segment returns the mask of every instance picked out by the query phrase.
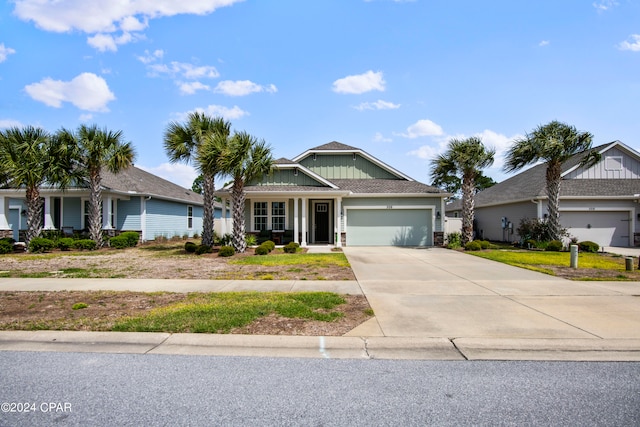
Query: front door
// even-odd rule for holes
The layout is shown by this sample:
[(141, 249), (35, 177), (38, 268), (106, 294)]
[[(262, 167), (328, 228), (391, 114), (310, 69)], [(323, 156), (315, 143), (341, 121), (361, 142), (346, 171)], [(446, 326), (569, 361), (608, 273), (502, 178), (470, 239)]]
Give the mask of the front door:
[(315, 219), (314, 228), (315, 236), (314, 243), (329, 243), (329, 202), (316, 202), (315, 205)]

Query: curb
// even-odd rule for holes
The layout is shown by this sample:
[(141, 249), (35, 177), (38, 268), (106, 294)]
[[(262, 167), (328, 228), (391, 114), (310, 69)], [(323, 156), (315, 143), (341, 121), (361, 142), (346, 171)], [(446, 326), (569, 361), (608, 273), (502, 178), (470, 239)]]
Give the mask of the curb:
[(195, 334), (60, 331), (0, 331), (0, 351), (63, 352), (134, 354), (233, 356), (347, 359), (443, 360), (482, 360), (589, 361), (640, 361), (640, 339), (635, 339), (515, 339), (493, 338), (457, 338), (452, 340), (444, 338), (392, 337), (364, 337), (342, 336), (338, 337)]

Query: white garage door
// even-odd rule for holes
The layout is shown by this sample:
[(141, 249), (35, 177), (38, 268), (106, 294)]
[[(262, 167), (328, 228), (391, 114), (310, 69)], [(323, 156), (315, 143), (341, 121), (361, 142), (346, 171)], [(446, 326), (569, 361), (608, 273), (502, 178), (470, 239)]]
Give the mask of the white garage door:
[(601, 246), (629, 246), (629, 233), (630, 225), (629, 212), (598, 212), (591, 211), (587, 212), (561, 212), (560, 219), (562, 227), (566, 228), (570, 235), (578, 238), (579, 241), (589, 240), (597, 243)]
[(348, 246), (431, 246), (432, 242), (431, 210), (427, 209), (349, 209), (347, 215), (346, 242)]

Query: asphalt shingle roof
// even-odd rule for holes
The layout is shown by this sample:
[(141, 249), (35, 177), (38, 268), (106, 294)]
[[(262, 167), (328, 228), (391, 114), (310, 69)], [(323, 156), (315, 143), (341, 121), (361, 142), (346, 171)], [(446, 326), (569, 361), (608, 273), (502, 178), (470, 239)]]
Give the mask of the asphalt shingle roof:
[(120, 192), (127, 193), (134, 192), (139, 194), (183, 201), (203, 205), (203, 200), (201, 195), (136, 167), (132, 166), (114, 175), (105, 169), (102, 173), (102, 184), (105, 188)]
[(330, 181), (341, 189), (349, 191), (355, 194), (386, 194), (395, 193), (399, 194), (408, 193), (429, 193), (438, 194), (445, 193), (441, 189), (415, 181), (387, 179), (334, 179)]
[(335, 141), (333, 141), (328, 143), (311, 149), (310, 151), (334, 151), (338, 150), (351, 151), (360, 151), (360, 149)]

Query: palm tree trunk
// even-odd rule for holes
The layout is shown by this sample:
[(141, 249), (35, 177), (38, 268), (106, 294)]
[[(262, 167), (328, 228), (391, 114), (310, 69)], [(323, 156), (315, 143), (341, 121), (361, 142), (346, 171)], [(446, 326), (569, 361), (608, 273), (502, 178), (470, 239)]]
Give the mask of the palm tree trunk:
[(237, 253), (242, 253), (246, 251), (245, 228), (245, 203), (244, 182), (241, 180), (235, 180), (232, 188), (233, 206), (233, 232), (232, 243)]
[(214, 175), (210, 174), (203, 174), (203, 201), (204, 205), (203, 210), (203, 224), (202, 245), (214, 246), (214, 205), (215, 201), (214, 194), (215, 188)]
[(26, 194), (27, 210), (27, 228), (25, 236), (25, 242), (28, 247), (31, 240), (40, 234), (42, 227), (42, 222), (43, 202), (40, 198), (39, 190), (36, 186), (35, 188), (27, 188)]
[(101, 191), (101, 180), (100, 173), (96, 171), (91, 171), (89, 180), (90, 190), (89, 210), (88, 214), (89, 222), (88, 227), (90, 238), (96, 242), (98, 247), (103, 247), (102, 230), (102, 223), (101, 206), (102, 202)]
[(559, 196), (561, 180), (561, 162), (550, 162), (547, 167), (546, 174), (546, 184), (548, 199), (548, 215), (549, 230), (553, 239), (557, 240), (561, 240), (560, 229)]
[(463, 176), (462, 188), (462, 234), (461, 238), (463, 247), (467, 243), (473, 240), (474, 203), (474, 195), (475, 185), (473, 177), (467, 176)]

